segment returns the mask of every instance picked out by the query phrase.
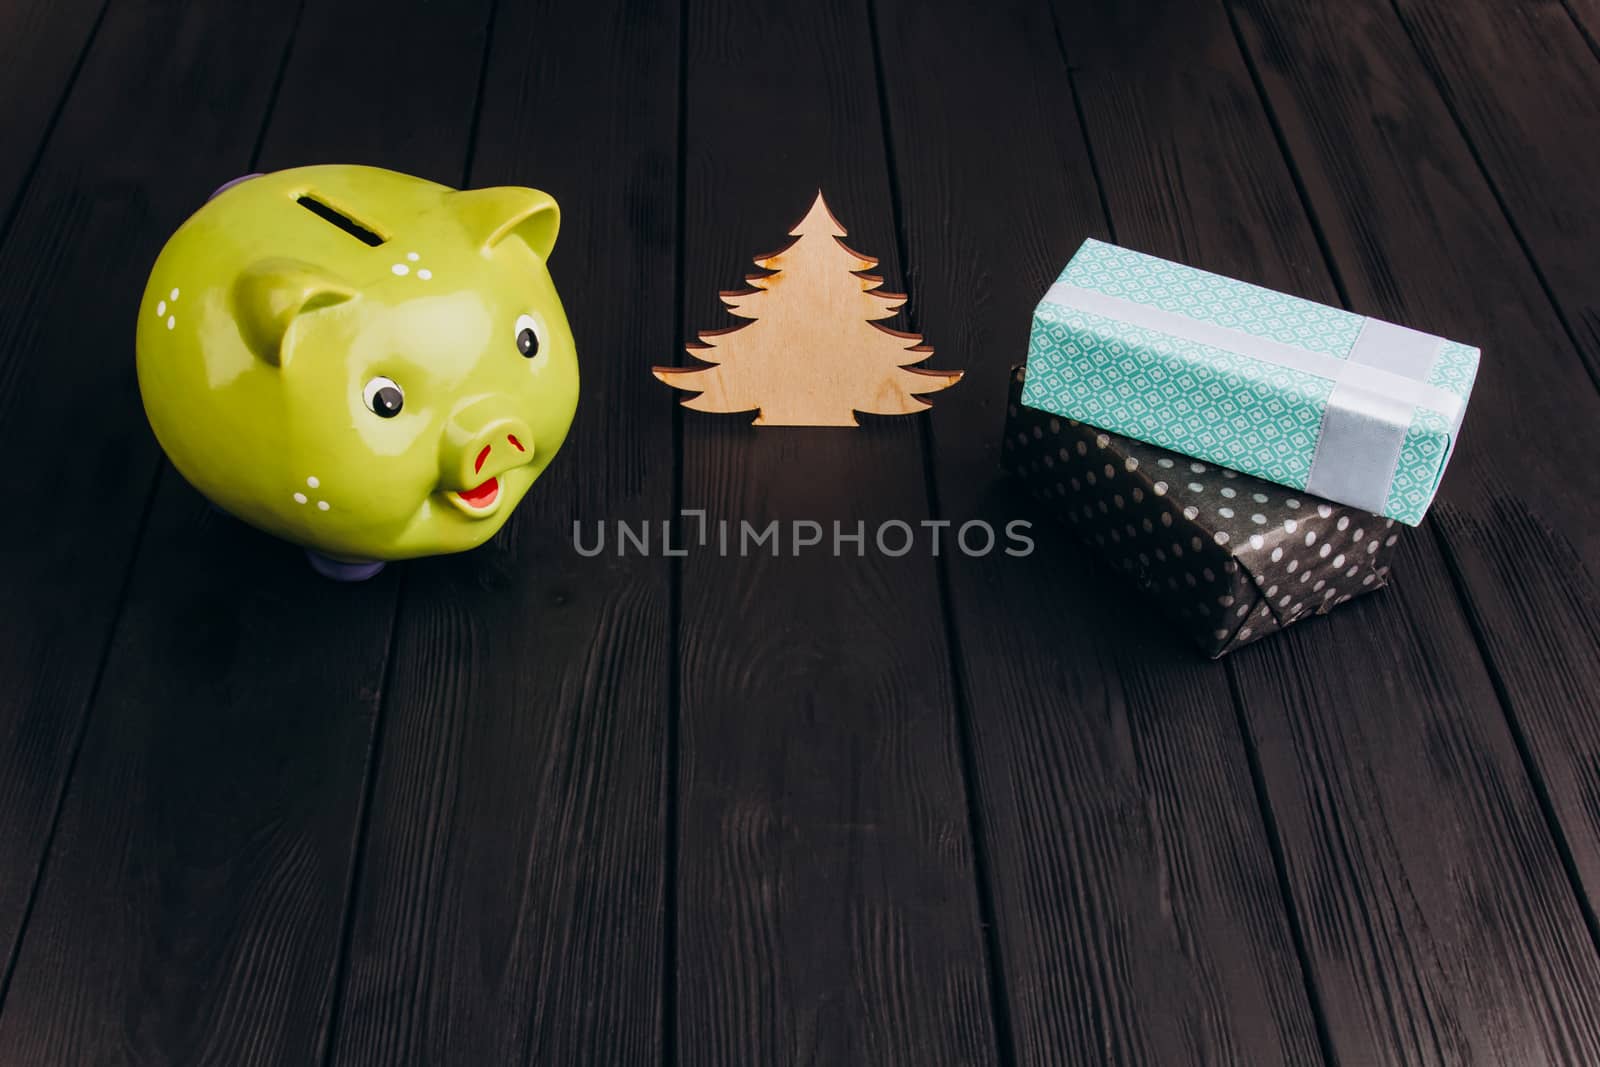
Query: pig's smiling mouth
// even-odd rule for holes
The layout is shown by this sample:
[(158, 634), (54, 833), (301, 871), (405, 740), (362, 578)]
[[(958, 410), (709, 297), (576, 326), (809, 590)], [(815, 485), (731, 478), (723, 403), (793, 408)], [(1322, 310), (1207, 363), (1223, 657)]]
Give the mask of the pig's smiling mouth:
[(501, 487), (496, 477), (490, 477), (478, 486), (462, 491), (447, 491), (445, 496), (459, 509), (471, 517), (482, 518), (490, 516), (497, 510), (501, 497)]

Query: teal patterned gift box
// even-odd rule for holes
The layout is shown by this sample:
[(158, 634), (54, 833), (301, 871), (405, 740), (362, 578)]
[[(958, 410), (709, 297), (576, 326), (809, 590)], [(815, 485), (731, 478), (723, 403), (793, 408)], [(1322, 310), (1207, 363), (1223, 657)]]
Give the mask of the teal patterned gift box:
[(1084, 243), (1036, 309), (1029, 346), (1024, 404), (1414, 525), (1420, 522), (1433, 498), (1458, 433), (1478, 367), (1479, 349), (1090, 239)]

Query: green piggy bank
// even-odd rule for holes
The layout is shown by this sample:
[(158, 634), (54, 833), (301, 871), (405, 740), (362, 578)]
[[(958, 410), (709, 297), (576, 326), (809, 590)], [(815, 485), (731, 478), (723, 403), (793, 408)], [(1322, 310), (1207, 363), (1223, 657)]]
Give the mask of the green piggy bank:
[(139, 387), (153, 433), (177, 470), (216, 506), (261, 529), (306, 548), (318, 570), (335, 578), (366, 578), (389, 560), (461, 551), (479, 545), (499, 528), (563, 443), (576, 409), (579, 382), (574, 342), (546, 264), (558, 230), (558, 205), (544, 192), (508, 187), (461, 191), (398, 173), (362, 166), (315, 166), (250, 177), (225, 186), (171, 236), (154, 266), (140, 307), (136, 341)]

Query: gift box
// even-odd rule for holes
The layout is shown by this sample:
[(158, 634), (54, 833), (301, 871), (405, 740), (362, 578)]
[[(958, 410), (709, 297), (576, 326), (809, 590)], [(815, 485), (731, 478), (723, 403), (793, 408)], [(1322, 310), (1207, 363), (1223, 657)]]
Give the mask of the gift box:
[(1399, 528), (1392, 519), (1342, 505), (1025, 406), (1024, 368), (1014, 369), (1002, 453), (1004, 465), (1050, 513), (1063, 520), (1115, 567), (1123, 571), (1213, 658), (1384, 586)]
[(1459, 430), (1479, 362), (1476, 348), (1089, 239), (1036, 309), (1030, 341), (1025, 404), (1414, 526), (1421, 521), (1436, 491)]

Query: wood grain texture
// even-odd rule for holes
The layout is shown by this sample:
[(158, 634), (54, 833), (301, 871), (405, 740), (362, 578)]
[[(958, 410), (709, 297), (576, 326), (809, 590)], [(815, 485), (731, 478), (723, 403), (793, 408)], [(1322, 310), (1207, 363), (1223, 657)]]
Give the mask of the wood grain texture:
[[(1396, 566), (1409, 628), (1446, 615), (1446, 574), (1457, 579), (1509, 706), (1536, 753), (1562, 754), (1532, 768), (1552, 794), (1580, 870), (1595, 870), (1594, 760), (1597, 615), (1592, 565), (1600, 542), (1586, 515), (1595, 477), (1519, 444), (1530, 426), (1562, 426), (1563, 450), (1592, 448), (1597, 400), (1588, 378), (1391, 10), (1375, 4), (1350, 4), (1337, 18), (1309, 6), (1238, 4), (1238, 21), (1354, 309), (1483, 344), (1485, 355), (1466, 428), (1429, 523), (1444, 547), (1443, 561), (1418, 544)], [(1358, 686), (1336, 671), (1320, 675), (1331, 703), (1391, 706), (1400, 714), (1287, 719), (1258, 699), (1249, 716), (1317, 956), (1340, 967), (1318, 971), (1330, 1014), (1353, 991), (1370, 1020), (1366, 1038), (1391, 1047), (1352, 1046), (1383, 1062), (1458, 1062), (1461, 1058), (1584, 1063), (1596, 1057), (1595, 949), (1503, 723), (1477, 686), (1459, 689), (1463, 675), (1395, 640), (1371, 648), (1385, 666), (1382, 689)], [(1495, 973), (1517, 976), (1490, 987), (1474, 980), (1488, 952), (1501, 957)], [(1351, 910), (1348, 883), (1377, 905), (1376, 917)], [(1438, 803), (1448, 819), (1403, 819)], [(1421, 692), (1405, 697), (1395, 680), (1408, 678)], [(1298, 648), (1296, 667), (1319, 653)]]
[[(673, 512), (672, 406), (648, 368), (677, 345), (675, 302), (679, 12), (676, 4), (633, 4), (625, 21), (600, 5), (500, 5), (494, 22), (470, 183), (535, 185), (557, 197), (564, 220), (550, 265), (577, 340), (584, 394), (564, 449), (492, 543), (463, 556), (417, 563), (408, 572), (358, 895), (334, 1062), (340, 1064), (658, 1064), (661, 1059), (666, 825), (664, 795), (672, 652), (667, 557), (616, 556), (613, 524), (649, 521), (654, 533)], [(593, 547), (598, 523), (609, 528), (606, 554), (584, 559), (573, 548), (574, 521)]]
[(1402, 22), (1462, 129), (1587, 363), (1592, 377), (1600, 384), (1600, 296), (1595, 283), (1600, 274), (1600, 248), (1594, 240), (1595, 178), (1600, 172), (1600, 65), (1561, 0), (1537, 0), (1514, 4), (1478, 0), (1394, 0)]
[[(1312, 958), (1313, 981), (1337, 1055), (1356, 1062), (1492, 1061), (1544, 1007), (1548, 963), (1574, 951), (1563, 939), (1584, 939), (1564, 876), (1435, 540), (1424, 530), (1412, 535), (1390, 591), (1231, 658), (1284, 850)], [(1259, 148), (1274, 141), (1223, 10), (1205, 5), (1159, 21), (1139, 4), (1062, 10), (1087, 125), (1120, 239), (1130, 246), (1330, 303), (1339, 300), (1283, 162)], [(1522, 922), (1528, 910), (1540, 915), (1534, 928), (1565, 931), (1502, 944), (1497, 932)], [(1420, 796), (1458, 814), (1444, 827), (1415, 818)], [(1483, 966), (1521, 979), (1485, 988), (1459, 977)], [(1417, 1034), (1447, 1033), (1443, 1053)], [(1443, 706), (1475, 712), (1447, 717), (1424, 710)], [(1515, 843), (1517, 862), (1506, 860), (1507, 842)]]
[[(391, 628), (397, 575), (356, 587), (332, 585), (312, 572), (299, 551), (217, 516), (165, 465), (119, 624), (0, 1025), (0, 1063), (313, 1063), (319, 1059), (329, 1018), (363, 785)], [(373, 163), (459, 180), (477, 91), (487, 6), (449, 11), (424, 3), (348, 6), (312, 0), (302, 17), (258, 159), (250, 160), (266, 98), (234, 113), (242, 128), (216, 159), (206, 157), (187, 202), (162, 202), (149, 253), (128, 256), (131, 274), (114, 288), (134, 296), (160, 239), (220, 183), (256, 167), (270, 170), (323, 159)], [(263, 88), (276, 76), (287, 26), (247, 19), (237, 33), (204, 23), (175, 28), (229, 78), (241, 78), (257, 56)], [(169, 46), (157, 19), (154, 36), (104, 35), (136, 50), (129, 61), (148, 65)], [(379, 56), (347, 48), (379, 14), (396, 40)], [(128, 363), (117, 407), (140, 419), (129, 343), (107, 346)], [(395, 81), (388, 73), (394, 67), (428, 70), (427, 80)], [(187, 92), (221, 91), (180, 68)], [(148, 434), (140, 432), (137, 454), (152, 459)], [(186, 147), (174, 142), (160, 151), (168, 161)], [(278, 33), (277, 48), (262, 47), (269, 30)]]
[(74, 78), (105, 9), (107, 0), (17, 0), (0, 7), (0, 227), (4, 226), (59, 111), (74, 82)]
[[(919, 427), (907, 418), (870, 420), (858, 431), (750, 427), (746, 418), (683, 413), (683, 506), (706, 509), (714, 542), (682, 560), (682, 624), (677, 1063), (682, 1064), (984, 1064), (996, 1058), (945, 636), (934, 566), (924, 548), (893, 558), (871, 543), (881, 520), (916, 523), (928, 516)], [(721, 319), (715, 294), (743, 276), (747, 255), (787, 229), (822, 187), (859, 248), (874, 250), (890, 289), (901, 290), (867, 10), (852, 0), (811, 4), (693, 3), (689, 8), (684, 308), (686, 328), (714, 328)], [(783, 553), (717, 554), (717, 521), (782, 524)], [(820, 523), (825, 543), (793, 555), (793, 520)], [(850, 534), (863, 522), (868, 542), (834, 557), (831, 538), (836, 518)]]
[[(7, 574), (0, 593), (0, 960), (12, 960), (90, 696), (95, 685), (156, 470), (156, 451), (141, 409), (135, 382), (131, 324), (147, 270), (170, 229), (219, 182), (215, 173), (240, 171), (259, 130), (293, 13), (278, 7), (243, 5), (226, 13), (130, 2), (107, 14), (0, 252), (0, 390), (0, 448), (17, 461), (4, 465), (3, 490), (10, 502), (50, 500), (49, 508), (9, 506), (0, 539)], [(196, 93), (213, 101), (218, 112), (193, 108)]]
[(1105, 236), (1105, 221), (1048, 7), (1032, 3), (931, 5), (879, 0), (879, 29), (907, 248), (918, 258), (916, 321), (968, 375), (932, 412), (941, 514), (952, 521), (1035, 519), (1037, 550), (1028, 558), (947, 556), (985, 848), (1016, 1063), (1316, 1063), (1321, 1055), (1223, 665), (1204, 662), (1065, 532), (999, 480), (998, 453), (1008, 369), (1025, 356), (1032, 307), (1086, 236)]
[(1592, 52), (1600, 59), (1600, 0), (1565, 0), (1563, 5), (1582, 33)]

